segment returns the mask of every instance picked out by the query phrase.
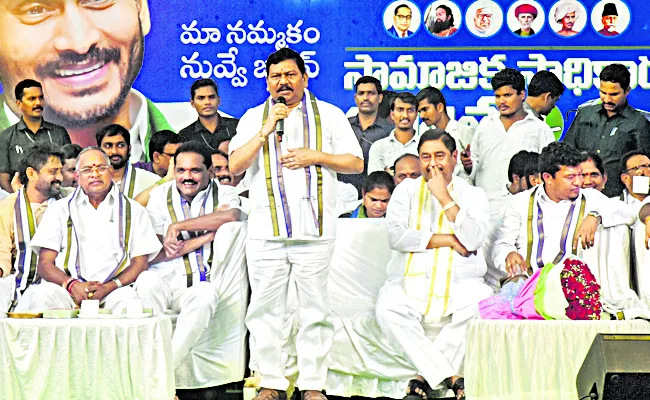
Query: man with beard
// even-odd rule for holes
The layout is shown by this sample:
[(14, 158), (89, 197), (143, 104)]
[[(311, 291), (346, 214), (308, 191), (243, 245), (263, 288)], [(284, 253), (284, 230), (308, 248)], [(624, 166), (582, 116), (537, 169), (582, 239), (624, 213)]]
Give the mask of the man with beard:
[(553, 142), (555, 138), (549, 126), (526, 111), (523, 105), (526, 96), (525, 87), (525, 79), (519, 71), (510, 68), (506, 68), (496, 73), (491, 82), (499, 115), (487, 115), (481, 120), (473, 138), (470, 148), (460, 155), (466, 172), (470, 174), (470, 179), (474, 179), (476, 186), (482, 187), (490, 198), (504, 195), (503, 190), (508, 182), (507, 168), (510, 160), (518, 151), (525, 150), (539, 153), (548, 143)]
[(412, 20), (412, 11), (410, 7), (406, 4), (401, 4), (396, 7), (394, 11), (394, 15), (393, 19), (394, 23), (392, 27), (387, 31), (391, 34), (398, 38), (405, 38), (411, 36), (416, 32), (409, 30)]
[(409, 381), (406, 399), (427, 399), (426, 388), (444, 384), (453, 389), (456, 399), (465, 399), (464, 381), (460, 376), (465, 353), (465, 334), (468, 321), (474, 318), (476, 304), (491, 295), (492, 291), (483, 280), (486, 268), (481, 248), (486, 237), (488, 217), (488, 203), (485, 192), (453, 174), (457, 158), (456, 141), (447, 133), (439, 129), (432, 129), (421, 135), (418, 148), (422, 176), (416, 180), (408, 179), (397, 186), (388, 205), (386, 226), (393, 255), (387, 267), (388, 279), (378, 294), (375, 317), (382, 332), (418, 374)]
[(556, 33), (562, 36), (573, 36), (579, 33), (573, 29), (576, 21), (582, 17), (582, 9), (580, 3), (574, 0), (567, 0), (565, 1), (561, 1), (557, 6), (554, 13), (554, 20), (561, 25), (561, 29)]
[(622, 192), (624, 187), (621, 181), (611, 177), (620, 177), (622, 172), (621, 161), (622, 155), (633, 150), (640, 150), (646, 154), (650, 154), (650, 122), (639, 112), (628, 103), (627, 98), (631, 90), (630, 85), (630, 73), (625, 65), (619, 64), (610, 64), (600, 72), (600, 98), (603, 103), (581, 107), (568, 130), (563, 141), (568, 143), (582, 151), (594, 151), (602, 157), (606, 174), (611, 178), (602, 192), (609, 197), (619, 196)]
[(614, 3), (606, 3), (603, 8), (602, 17), (601, 22), (602, 20), (603, 28), (597, 32), (604, 36), (616, 36), (620, 34), (616, 29), (616, 25), (618, 21), (618, 14), (616, 6)]
[(0, 2), (0, 81), (5, 89), (0, 106), (0, 130), (18, 121), (19, 109), (7, 88), (13, 87), (22, 79), (34, 77), (42, 83), (49, 100), (43, 112), (47, 119), (66, 128), (73, 142), (83, 146), (94, 145), (94, 134), (104, 126), (115, 123), (128, 128), (133, 139), (131, 157), (134, 162), (145, 158), (148, 153), (149, 136), (154, 132), (171, 128), (165, 118), (152, 102), (131, 87), (142, 66), (144, 47), (144, 36), (150, 32), (151, 24), (147, 0), (116, 0), (108, 2), (93, 2), (62, 0), (35, 3), (32, 8), (13, 2)]
[(14, 304), (20, 311), (21, 307), (20, 301), (22, 295), (30, 284), (36, 284), (39, 278), (36, 273), (37, 255), (28, 250), (27, 247), (47, 207), (59, 197), (61, 191), (63, 154), (53, 148), (52, 144), (45, 142), (38, 142), (29, 147), (20, 163), (18, 170), (23, 187), (0, 202), (0, 319)]
[[(624, 224), (630, 226), (635, 220), (634, 210), (617, 199), (611, 199), (594, 189), (582, 189), (583, 178), (580, 164), (586, 160), (586, 156), (567, 143), (552, 142), (542, 150), (540, 157), (540, 167), (543, 184), (514, 195), (510, 200), (503, 221), (498, 231), (492, 255), (495, 267), (504, 272), (510, 277), (522, 274), (531, 274), (548, 263), (557, 263), (566, 255), (572, 254), (582, 257), (582, 249), (592, 248), (599, 224), (608, 227)], [(613, 242), (609, 246), (617, 246)]]
[(25, 149), (33, 143), (43, 141), (60, 146), (70, 143), (70, 138), (67, 131), (62, 127), (43, 120), (43, 112), (45, 101), (42, 86), (39, 82), (28, 79), (18, 83), (15, 88), (16, 105), (22, 114), (20, 120), (0, 133), (0, 187), (9, 193), (13, 192), (10, 181), (17, 170)]
[(371, 76), (364, 76), (355, 81), (355, 92), (354, 99), (359, 111), (358, 115), (349, 118), (349, 121), (362, 149), (364, 158), (364, 171), (360, 174), (344, 174), (338, 175), (339, 181), (351, 184), (356, 188), (360, 195), (363, 184), (368, 171), (368, 163), (370, 147), (375, 142), (388, 136), (392, 128), (385, 118), (378, 117), (379, 105), (383, 99), (383, 92), (380, 81), (376, 78)]
[(221, 100), (218, 93), (218, 85), (211, 79), (200, 79), (191, 84), (190, 95), (190, 103), (198, 114), (198, 120), (179, 131), (180, 142), (186, 142), (192, 140), (199, 142), (214, 150), (218, 149), (220, 143), (226, 140), (230, 140), (236, 133), (238, 119), (225, 117), (219, 115), (218, 110)]
[(436, 36), (441, 37), (447, 37), (453, 35), (459, 29), (454, 26), (454, 17), (451, 9), (448, 5), (440, 4), (435, 10), (435, 17), (430, 15), (427, 19), (427, 29)]
[(113, 182), (115, 183), (120, 193), (124, 193), (128, 198), (134, 199), (137, 195), (153, 185), (160, 180), (159, 176), (155, 174), (139, 168), (134, 168), (129, 161), (131, 148), (129, 131), (119, 125), (113, 124), (105, 127), (98, 131), (96, 135), (96, 140), (97, 144), (106, 154), (109, 158), (114, 171), (112, 175)]
[(395, 160), (405, 153), (417, 154), (418, 137), (413, 126), (417, 115), (417, 102), (416, 98), (413, 94), (406, 92), (401, 92), (392, 100), (390, 116), (396, 126), (387, 137), (376, 141), (371, 147), (369, 152), (368, 173), (376, 171), (389, 171), (394, 164)]
[(180, 146), (174, 157), (175, 172), (174, 181), (158, 186), (152, 193), (147, 208), (153, 227), (165, 249), (150, 263), (150, 270), (159, 274), (165, 282), (160, 295), (167, 307), (179, 313), (178, 321), (172, 340), (173, 366), (174, 370), (188, 354), (210, 322), (217, 308), (219, 297), (217, 285), (210, 282), (210, 272), (215, 246), (214, 240), (216, 232), (222, 224), (240, 219), (239, 199), (234, 188), (217, 184), (212, 178), (213, 174), (210, 152), (198, 142), (191, 141)]
[(531, 28), (532, 22), (536, 19), (538, 14), (538, 10), (532, 5), (523, 3), (525, 4), (521, 4), (515, 8), (515, 15), (521, 27), (513, 32), (517, 35), (524, 37), (532, 36), (535, 35), (535, 31)]
[(163, 313), (166, 307), (159, 299), (162, 283), (158, 275), (147, 270), (149, 260), (154, 258), (161, 248), (145, 209), (134, 201), (125, 197), (112, 182), (112, 169), (108, 157), (97, 147), (88, 147), (81, 152), (78, 159), (78, 168), (75, 174), (79, 185), (73, 194), (50, 205), (29, 245), (29, 249), (38, 255), (37, 272), (41, 279), (39, 285), (31, 285), (23, 295), (27, 311), (40, 311), (50, 309), (72, 309), (88, 299), (99, 300), (103, 307), (121, 314), (131, 300), (140, 298), (145, 308), (152, 308), (155, 314)]

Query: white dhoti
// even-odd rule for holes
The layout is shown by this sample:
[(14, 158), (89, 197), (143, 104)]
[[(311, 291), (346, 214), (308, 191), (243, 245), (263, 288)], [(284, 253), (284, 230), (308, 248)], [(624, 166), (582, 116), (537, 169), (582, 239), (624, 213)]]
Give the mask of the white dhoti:
[[(104, 309), (110, 309), (114, 314), (123, 313), (127, 307), (130, 300), (137, 299), (141, 299), (145, 308), (152, 308), (155, 313), (163, 313), (165, 308), (161, 308), (147, 293), (156, 293), (160, 291), (163, 285), (162, 280), (155, 274), (149, 271), (145, 271), (141, 273), (133, 286), (125, 286), (112, 291), (100, 303)], [(76, 304), (70, 295), (63, 287), (43, 280), (40, 284), (30, 285), (23, 294), (15, 308), (15, 312), (39, 312), (50, 309), (70, 309), (74, 308)], [(147, 289), (140, 297), (141, 288)]]
[(334, 244), (334, 240), (302, 241), (273, 241), (248, 239), (246, 250), (251, 290), (251, 299), (247, 314), (246, 323), (251, 334), (252, 352), (262, 378), (261, 387), (279, 390), (286, 390), (290, 383), (285, 377), (285, 367), (282, 353), (284, 344), (283, 325), (287, 303), (287, 293), (291, 273), (295, 280), (299, 306), (299, 329), (295, 339), (296, 345), (298, 373), (297, 386), (302, 390), (322, 390), (325, 384), (327, 372), (326, 358), (332, 344), (334, 331), (333, 326), (328, 320), (329, 308), (327, 301), (327, 281)]
[(422, 377), (433, 387), (452, 376), (462, 375), (462, 367), (465, 354), (466, 332), (467, 322), (476, 317), (476, 305), (472, 305), (456, 310), (450, 315), (444, 317), (438, 322), (424, 322), (424, 315), (418, 311), (418, 306), (404, 293), (402, 280), (394, 280), (386, 283), (379, 292), (376, 307), (376, 315), (378, 324), (390, 343), (407, 358)]

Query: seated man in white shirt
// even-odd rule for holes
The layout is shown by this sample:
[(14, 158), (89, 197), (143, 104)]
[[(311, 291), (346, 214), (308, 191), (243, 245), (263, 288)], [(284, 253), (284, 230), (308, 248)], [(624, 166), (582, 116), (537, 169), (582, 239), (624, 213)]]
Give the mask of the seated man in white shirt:
[(155, 314), (164, 312), (164, 305), (155, 302), (154, 295), (160, 290), (161, 282), (157, 275), (147, 270), (148, 260), (153, 258), (161, 248), (144, 208), (118, 191), (112, 180), (112, 167), (108, 158), (99, 148), (91, 147), (83, 150), (79, 155), (75, 177), (79, 185), (74, 193), (50, 205), (45, 213), (28, 247), (39, 254), (37, 272), (43, 281), (37, 285), (30, 286), (23, 295), (27, 310), (39, 311), (58, 308), (73, 308), (84, 300), (91, 299), (99, 300), (104, 307), (120, 314), (131, 299), (141, 298), (144, 306), (153, 309)]
[(375, 171), (384, 171), (389, 172), (389, 168), (393, 166), (396, 159), (405, 153), (417, 154), (418, 137), (414, 128), (414, 123), (417, 116), (417, 103), (416, 98), (413, 94), (406, 92), (401, 92), (394, 97), (391, 103), (391, 108), (390, 117), (394, 123), (395, 128), (387, 137), (378, 140), (373, 143), (369, 151), (368, 169), (367, 173), (369, 174)]
[(554, 142), (555, 138), (549, 126), (524, 109), (523, 103), (526, 96), (525, 87), (525, 79), (519, 71), (509, 68), (505, 68), (497, 73), (491, 81), (499, 114), (486, 116), (481, 120), (472, 140), (470, 150), (465, 150), (460, 156), (466, 171), (475, 182), (476, 186), (483, 188), (490, 198), (496, 196), (504, 196), (502, 190), (507, 182), (507, 169), (508, 163), (512, 156), (521, 150), (539, 152), (549, 143)]
[[(544, 184), (514, 195), (510, 200), (502, 223), (497, 234), (492, 256), (495, 267), (505, 272), (511, 277), (521, 274), (530, 274), (550, 262), (556, 263), (569, 253), (581, 256), (583, 252), (578, 252), (578, 244), (581, 243), (583, 249), (592, 248), (599, 224), (608, 227), (624, 224), (629, 226), (636, 219), (632, 209), (617, 199), (610, 199), (596, 190), (580, 188), (583, 182), (581, 164), (587, 158), (572, 146), (562, 142), (553, 142), (543, 149), (540, 156), (540, 168)], [(609, 246), (618, 246), (615, 242)]]
[(634, 150), (623, 155), (621, 159), (621, 173), (620, 178), (625, 188), (619, 199), (631, 205), (640, 205), (648, 195), (649, 188), (648, 181), (648, 177), (650, 177), (650, 158), (642, 150)]
[(212, 179), (214, 172), (209, 149), (197, 142), (190, 141), (181, 145), (174, 156), (175, 175), (174, 180), (156, 187), (151, 193), (147, 208), (155, 232), (164, 244), (164, 249), (151, 263), (151, 271), (157, 272), (164, 281), (160, 294), (165, 305), (179, 314), (172, 341), (173, 365), (175, 369), (189, 353), (214, 315), (219, 300), (217, 286), (209, 281), (215, 244), (214, 240), (217, 229), (225, 223), (239, 220), (239, 198), (234, 187), (223, 185)]
[(481, 248), (486, 237), (488, 218), (488, 200), (483, 190), (470, 185), (467, 181), (453, 174), (457, 158), (456, 141), (447, 133), (437, 128), (424, 133), (420, 138), (418, 149), (423, 176), (415, 180), (407, 179), (396, 187), (388, 207), (387, 224), (390, 244), (394, 252), (387, 268), (388, 280), (379, 292), (376, 308), (377, 321), (383, 333), (415, 368), (419, 374), (408, 383), (407, 398), (426, 398), (426, 383), (435, 386), (443, 382), (453, 389), (458, 399), (464, 399), (464, 380), (459, 377), (464, 357), (466, 324), (475, 316), (476, 304), (491, 295), (492, 291), (482, 279), (487, 270)]

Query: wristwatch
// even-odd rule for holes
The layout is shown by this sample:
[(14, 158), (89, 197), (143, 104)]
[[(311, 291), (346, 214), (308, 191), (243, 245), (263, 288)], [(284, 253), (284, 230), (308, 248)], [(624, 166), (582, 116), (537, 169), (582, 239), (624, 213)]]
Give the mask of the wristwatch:
[(595, 211), (592, 211), (588, 213), (588, 216), (592, 216), (596, 218), (597, 218), (599, 224), (603, 223), (602, 222), (602, 218), (599, 213)]

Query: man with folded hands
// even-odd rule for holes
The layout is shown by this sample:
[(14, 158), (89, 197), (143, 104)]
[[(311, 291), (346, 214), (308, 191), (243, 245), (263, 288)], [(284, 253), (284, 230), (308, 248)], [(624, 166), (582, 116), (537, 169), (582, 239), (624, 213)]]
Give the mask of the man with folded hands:
[(164, 312), (164, 304), (154, 302), (152, 295), (160, 291), (161, 281), (155, 273), (147, 271), (148, 261), (158, 253), (161, 247), (144, 208), (121, 193), (112, 180), (113, 168), (107, 155), (100, 148), (88, 147), (79, 154), (75, 176), (79, 186), (72, 194), (50, 205), (29, 245), (30, 249), (39, 254), (37, 272), (42, 280), (40, 284), (30, 286), (23, 295), (24, 309), (30, 311), (73, 308), (87, 298), (99, 300), (104, 307), (120, 314), (131, 299), (141, 298), (145, 307), (152, 308), (156, 314)]

